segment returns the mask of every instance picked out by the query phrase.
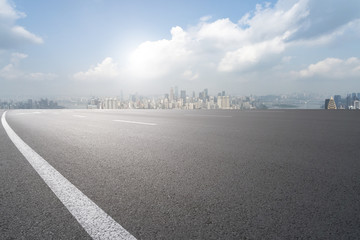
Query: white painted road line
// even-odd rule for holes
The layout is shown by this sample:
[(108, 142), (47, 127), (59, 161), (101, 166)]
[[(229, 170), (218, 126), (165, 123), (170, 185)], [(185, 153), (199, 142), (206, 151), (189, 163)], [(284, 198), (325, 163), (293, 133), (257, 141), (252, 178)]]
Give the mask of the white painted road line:
[(233, 116), (229, 115), (221, 115), (205, 114), (184, 114), (184, 116), (192, 116), (207, 117), (215, 117), (226, 118), (230, 118)]
[(72, 115), (73, 117), (84, 118), (87, 116), (79, 115)]
[(3, 126), (9, 137), (18, 149), (24, 156), (50, 188), (80, 224), (93, 239), (136, 239), (111, 217), (107, 214), (99, 207), (78, 189), (63, 176), (44, 159), (22, 140), (12, 129), (8, 124), (6, 120), (6, 112), (4, 112), (1, 119)]
[(21, 112), (19, 113), (14, 114), (17, 115), (23, 115), (36, 114), (40, 114), (43, 112)]
[(133, 121), (121, 120), (114, 120), (112, 121), (119, 122), (130, 123), (135, 124), (148, 125), (153, 126), (157, 125), (156, 123), (152, 123), (140, 122)]

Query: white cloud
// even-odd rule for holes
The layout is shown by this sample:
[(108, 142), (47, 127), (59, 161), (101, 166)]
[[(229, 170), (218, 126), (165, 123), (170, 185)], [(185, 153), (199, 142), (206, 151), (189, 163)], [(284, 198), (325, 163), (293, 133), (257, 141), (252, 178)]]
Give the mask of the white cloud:
[[(283, 66), (287, 64), (291, 65), (289, 55), (296, 57), (296, 53), (302, 51), (313, 51), (315, 44), (318, 48), (332, 42), (351, 31), (356, 32), (360, 29), (360, 16), (355, 10), (351, 17), (341, 18), (342, 13), (338, 13), (336, 8), (326, 7), (332, 10), (333, 15), (322, 18), (321, 6), (312, 0), (279, 0), (274, 6), (269, 3), (257, 5), (255, 10), (247, 13), (235, 23), (228, 18), (213, 20), (208, 16), (202, 17), (197, 25), (184, 29), (178, 26), (171, 29), (171, 38), (154, 41), (148, 41), (141, 44), (130, 55), (127, 63), (122, 68), (111, 59), (107, 58), (100, 64), (84, 72), (75, 73), (74, 78), (81, 79), (99, 79), (106, 78), (107, 74), (122, 80), (130, 82), (138, 86), (154, 87), (163, 86), (167, 88), (173, 84), (195, 86), (202, 87), (212, 83), (226, 87), (241, 82), (248, 77), (253, 80), (260, 82), (272, 78), (267, 73), (278, 71), (290, 71)], [(338, 24), (332, 26), (330, 21), (336, 21), (340, 19)], [(302, 74), (312, 74), (310, 69)], [(323, 27), (319, 22), (327, 23)], [(291, 53), (286, 52), (291, 48)], [(355, 6), (356, 2), (350, 3)]]
[(17, 11), (14, 6), (10, 4), (7, 0), (0, 0), (0, 34), (1, 38), (0, 39), (0, 49), (9, 49), (16, 48), (24, 44), (31, 43), (39, 44), (43, 43), (43, 39), (30, 32), (23, 27), (15, 24), (17, 19), (27, 17), (24, 13)]
[(192, 27), (186, 31), (179, 27), (176, 27), (171, 30), (172, 37), (169, 41), (165, 39), (152, 42), (146, 42), (140, 45), (133, 53), (130, 58), (129, 67), (130, 76), (137, 78), (154, 79), (176, 74), (187, 72), (190, 67), (198, 73), (198, 76), (204, 76), (203, 72), (231, 72), (246, 71), (251, 68), (264, 61), (269, 61), (273, 56), (276, 57), (287, 49), (287, 40), (297, 31), (303, 20), (310, 14), (307, 6), (308, 0), (301, 0), (283, 9), (281, 4), (272, 7), (270, 4), (258, 5), (255, 12), (246, 14), (238, 23), (233, 23), (229, 18), (219, 19), (208, 23), (209, 17), (203, 17), (198, 26)]
[(208, 21), (213, 17), (209, 15), (205, 16), (204, 16), (199, 19), (201, 20), (199, 21), (204, 22)]
[(102, 62), (91, 68), (85, 72), (79, 72), (73, 75), (73, 78), (77, 80), (89, 80), (94, 81), (109, 80), (117, 78), (120, 76), (120, 70), (117, 63), (114, 62), (112, 58), (108, 57), (109, 58), (105, 58)]
[(192, 54), (191, 47), (191, 39), (185, 31), (180, 27), (175, 27), (171, 29), (172, 38), (169, 40), (164, 39), (162, 40), (151, 42), (150, 41), (142, 43), (130, 56), (127, 71), (130, 76), (137, 78), (152, 79), (162, 77), (171, 72), (177, 72), (178, 67), (182, 68), (185, 65), (191, 62), (189, 58)]
[(21, 81), (23, 80), (28, 81), (37, 81), (52, 80), (58, 77), (56, 76), (58, 75), (51, 73), (43, 73), (39, 72), (33, 73), (27, 73), (22, 71), (19, 66), (21, 61), (21, 60), (25, 59), (29, 56), (28, 55), (21, 53), (12, 53), (10, 59), (10, 63), (0, 69), (0, 79), (8, 80)]
[(199, 74), (198, 73), (194, 73), (190, 70), (186, 70), (183, 74), (183, 75), (186, 79), (191, 81), (196, 80), (199, 76)]
[(21, 39), (22, 38), (27, 40), (33, 43), (35, 43), (39, 44), (43, 43), (43, 42), (42, 38), (39, 37), (32, 33), (31, 33), (24, 28), (20, 26), (13, 26), (11, 30), (15, 38)]
[(299, 78), (310, 78), (315, 77), (331, 79), (341, 79), (346, 80), (346, 78), (360, 77), (360, 59), (356, 58), (357, 57), (353, 57), (346, 60), (335, 58), (328, 58), (318, 62), (310, 65), (306, 68), (297, 72), (292, 72), (293, 75)]
[(26, 54), (16, 52), (11, 54), (10, 62), (13, 64), (17, 64), (23, 59), (27, 58), (29, 56)]
[(240, 48), (238, 50), (231, 52), (227, 52), (224, 58), (220, 62), (218, 69), (219, 71), (230, 72), (237, 70), (244, 70), (262, 61), (270, 55), (277, 54), (283, 52), (285, 48), (285, 45), (282, 38), (276, 38), (269, 41), (265, 41), (255, 44), (250, 44)]
[(351, 35), (358, 38), (360, 37), (360, 18), (351, 21), (337, 28), (330, 32), (310, 38), (303, 38), (298, 40), (294, 40), (291, 44), (294, 46), (301, 47), (305, 47), (322, 46), (326, 45), (335, 41), (344, 35), (347, 36)]
[(53, 73), (48, 73), (36, 72), (34, 73), (29, 73), (24, 75), (24, 77), (26, 80), (39, 81), (46, 81), (53, 80), (59, 77), (57, 75)]

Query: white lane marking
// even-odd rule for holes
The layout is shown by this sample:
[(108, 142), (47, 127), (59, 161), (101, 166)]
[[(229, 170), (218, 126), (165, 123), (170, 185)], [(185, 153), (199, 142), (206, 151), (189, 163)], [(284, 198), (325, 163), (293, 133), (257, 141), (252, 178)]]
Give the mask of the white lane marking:
[(134, 121), (120, 120), (114, 120), (112, 121), (119, 122), (129, 123), (136, 124), (147, 125), (154, 126), (158, 124), (154, 123), (140, 122)]
[(79, 115), (72, 115), (73, 117), (84, 118), (87, 116)]
[(40, 114), (43, 112), (21, 112), (19, 113), (14, 114), (17, 115), (22, 115), (35, 114)]
[(136, 239), (111, 217), (107, 214), (99, 207), (78, 189), (63, 176), (44, 159), (22, 140), (12, 129), (8, 124), (6, 120), (6, 112), (4, 112), (1, 119), (3, 126), (9, 137), (18, 149), (24, 156), (50, 188), (80, 224), (93, 239)]
[(183, 114), (186, 116), (193, 116), (208, 117), (223, 117), (228, 118), (233, 116), (230, 115), (221, 115), (205, 114)]
[(245, 112), (260, 113), (274, 113), (281, 112), (281, 113), (285, 111), (279, 110), (274, 110), (271, 109), (267, 110), (263, 111), (265, 110), (250, 110)]

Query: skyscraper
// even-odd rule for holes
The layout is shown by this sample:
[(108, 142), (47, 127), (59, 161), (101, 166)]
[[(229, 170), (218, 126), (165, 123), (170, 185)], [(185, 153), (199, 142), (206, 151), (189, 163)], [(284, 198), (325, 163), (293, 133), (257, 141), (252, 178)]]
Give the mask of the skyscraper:
[(326, 110), (327, 109), (337, 109), (336, 106), (335, 102), (333, 98), (332, 96), (330, 99), (326, 99), (329, 100), (327, 106)]
[(176, 87), (175, 85), (175, 100), (177, 100), (179, 96), (178, 93), (179, 95), (178, 89), (177, 85)]
[(218, 96), (217, 99), (217, 105), (219, 109), (222, 109), (222, 101), (223, 97), (222, 96)]
[(230, 109), (230, 100), (229, 96), (224, 96), (222, 102), (222, 108), (225, 109)]
[(170, 93), (170, 99), (169, 99), (171, 103), (174, 99), (174, 92), (172, 87), (171, 86)]
[(203, 100), (206, 101), (208, 98), (208, 89), (204, 89), (203, 99), (204, 98)]
[(359, 100), (355, 100), (354, 103), (354, 109), (360, 109), (360, 101)]
[(341, 96), (340, 95), (336, 95), (335, 94), (334, 99), (337, 109), (340, 108)]
[(328, 107), (330, 99), (325, 99), (325, 102), (324, 109), (328, 109)]
[(181, 96), (180, 96), (183, 100), (184, 105), (186, 102), (186, 90), (181, 90)]
[(352, 95), (348, 94), (346, 100), (346, 108), (349, 109), (350, 109), (352, 105), (352, 101), (351, 96)]

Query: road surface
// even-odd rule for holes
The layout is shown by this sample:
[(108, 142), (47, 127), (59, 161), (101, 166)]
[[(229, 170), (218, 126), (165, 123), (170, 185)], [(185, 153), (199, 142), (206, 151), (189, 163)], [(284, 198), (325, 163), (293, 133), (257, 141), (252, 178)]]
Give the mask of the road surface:
[[(215, 111), (137, 110), (12, 110), (6, 113), (6, 121), (17, 135), (58, 172), (105, 213), (137, 239), (360, 239), (360, 111), (291, 110), (271, 111)], [(90, 235), (38, 173), (9, 138), (2, 126), (0, 132), (0, 226), (2, 239), (91, 239)]]

